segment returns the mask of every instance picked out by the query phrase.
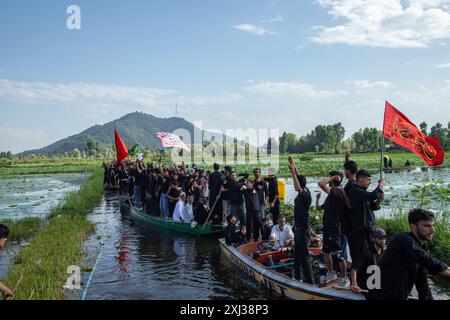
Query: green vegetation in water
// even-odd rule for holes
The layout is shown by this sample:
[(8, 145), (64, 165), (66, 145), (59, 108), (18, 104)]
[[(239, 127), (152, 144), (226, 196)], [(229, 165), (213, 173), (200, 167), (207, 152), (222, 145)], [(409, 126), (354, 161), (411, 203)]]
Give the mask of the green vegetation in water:
[(94, 225), (87, 220), (86, 215), (99, 201), (103, 193), (103, 171), (98, 167), (79, 190), (67, 194), (62, 202), (51, 210), (47, 225), (34, 236), (28, 247), (19, 252), (13, 268), (5, 281), (8, 286), (12, 288), (22, 277), (22, 280), (15, 293), (14, 299), (25, 300), (29, 299), (44, 300), (62, 299), (65, 297), (63, 286), (67, 277), (66, 271), (68, 266), (78, 264), (82, 257), (83, 251), (83, 242), (89, 233), (94, 232)]

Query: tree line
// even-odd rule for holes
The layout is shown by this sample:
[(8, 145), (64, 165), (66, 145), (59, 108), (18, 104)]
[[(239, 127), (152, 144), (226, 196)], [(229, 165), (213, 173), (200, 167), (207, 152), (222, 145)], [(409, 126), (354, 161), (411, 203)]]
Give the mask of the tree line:
[[(353, 152), (360, 153), (364, 153), (377, 152), (381, 151), (382, 137), (381, 129), (367, 127), (354, 132), (349, 138), (345, 138), (345, 127), (340, 122), (330, 125), (318, 125), (309, 133), (299, 137), (294, 133), (284, 132), (279, 139), (269, 138), (267, 145), (268, 150), (273, 150), (277, 146), (280, 153), (304, 153), (311, 152), (328, 154), (341, 153), (347, 149)], [(426, 122), (420, 123), (420, 128), (427, 136), (438, 136), (441, 146), (446, 150), (450, 150), (450, 122), (445, 126), (438, 122), (429, 129)], [(404, 148), (385, 139), (385, 148), (391, 150), (405, 150)]]

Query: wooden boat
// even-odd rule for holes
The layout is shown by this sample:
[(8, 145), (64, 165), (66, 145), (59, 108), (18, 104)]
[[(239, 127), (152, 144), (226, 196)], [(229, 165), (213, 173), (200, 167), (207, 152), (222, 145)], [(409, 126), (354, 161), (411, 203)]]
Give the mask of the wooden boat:
[(124, 197), (120, 196), (120, 202), (121, 206), (127, 209), (132, 217), (143, 222), (150, 224), (154, 226), (184, 233), (201, 236), (208, 235), (223, 234), (224, 227), (221, 225), (214, 225), (206, 224), (205, 226), (198, 224), (192, 227), (191, 223), (183, 223), (174, 221), (169, 219), (165, 219), (155, 216), (150, 215), (145, 213), (141, 210), (134, 206), (132, 206), (128, 197)]
[[(340, 290), (335, 288), (338, 280), (330, 283), (323, 287), (320, 287), (298, 281), (291, 278), (289, 270), (287, 275), (280, 270), (293, 263), (284, 263), (288, 259), (283, 259), (289, 249), (265, 252), (255, 255), (263, 241), (251, 242), (237, 247), (231, 246), (226, 244), (224, 239), (219, 239), (221, 250), (227, 260), (259, 283), (264, 285), (267, 289), (287, 298), (298, 300), (365, 300), (364, 295), (356, 294), (348, 290)], [(309, 248), (312, 255), (321, 255), (321, 248)], [(267, 266), (268, 260), (277, 261), (280, 263), (272, 266)]]

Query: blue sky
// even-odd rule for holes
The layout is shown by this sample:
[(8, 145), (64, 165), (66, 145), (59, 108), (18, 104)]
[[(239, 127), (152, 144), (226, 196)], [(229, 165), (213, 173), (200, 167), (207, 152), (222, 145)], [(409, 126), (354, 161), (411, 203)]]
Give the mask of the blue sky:
[[(0, 149), (16, 152), (44, 146), (95, 124), (102, 124), (137, 110), (163, 117), (173, 116), (176, 100), (179, 106), (179, 115), (191, 121), (203, 121), (203, 129), (252, 128), (278, 129), (304, 134), (319, 124), (343, 122), (348, 134), (362, 127), (381, 127), (384, 104), (386, 99), (416, 122), (425, 121), (430, 123), (450, 121), (450, 0), (268, 0), (216, 0), (127, 1), (21, 1), (2, 0), (0, 9)], [(67, 7), (74, 4), (81, 8), (81, 30), (67, 30)]]

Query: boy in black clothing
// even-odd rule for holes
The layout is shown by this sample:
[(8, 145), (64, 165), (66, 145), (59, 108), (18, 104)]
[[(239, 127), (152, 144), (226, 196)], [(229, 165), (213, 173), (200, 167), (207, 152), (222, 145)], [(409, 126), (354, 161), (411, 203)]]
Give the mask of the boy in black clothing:
[(258, 241), (259, 239), (260, 219), (259, 218), (260, 205), (260, 201), (258, 192), (254, 187), (254, 180), (247, 180), (246, 185), (243, 191), (245, 201), (246, 213), (246, 226), (248, 231), (247, 234), (247, 241), (251, 241), (250, 240), (253, 234), (254, 241)]
[(261, 237), (263, 241), (267, 241), (269, 240), (272, 228), (269, 223), (269, 219), (266, 217), (262, 220), (261, 229)]
[(241, 225), (239, 228), (239, 232), (234, 233), (234, 235), (232, 238), (232, 240), (233, 246), (237, 247), (243, 244), (244, 244), (248, 243), (247, 238), (246, 231), (246, 227), (245, 225)]

